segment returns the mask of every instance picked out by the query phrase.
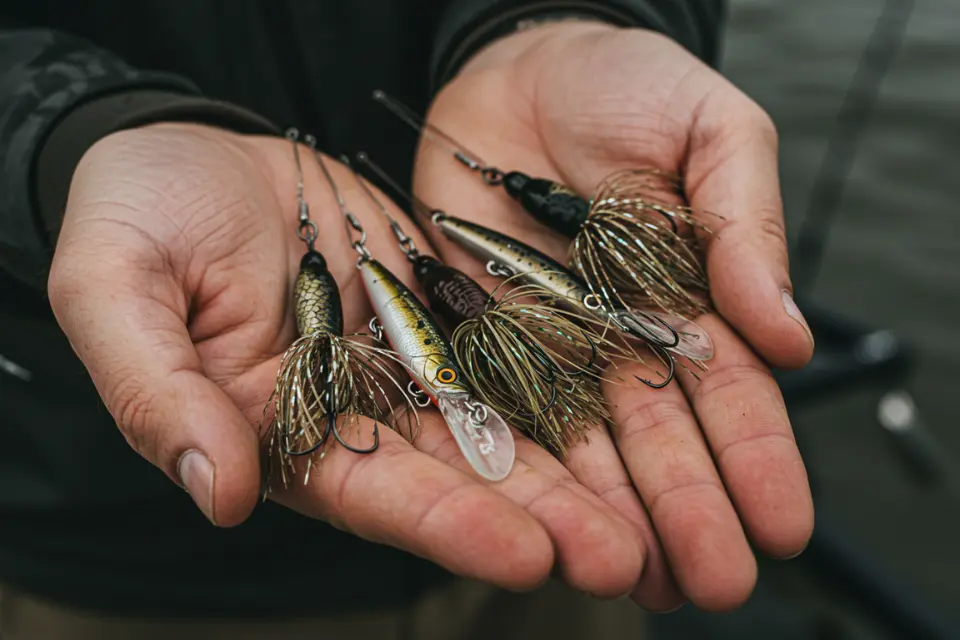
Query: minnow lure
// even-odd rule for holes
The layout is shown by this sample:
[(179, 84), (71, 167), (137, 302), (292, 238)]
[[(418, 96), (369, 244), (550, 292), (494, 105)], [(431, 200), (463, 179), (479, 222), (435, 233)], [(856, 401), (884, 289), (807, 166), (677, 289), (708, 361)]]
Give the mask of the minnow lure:
[[(429, 215), (431, 223), (436, 226), (450, 239), (486, 263), (486, 270), (492, 275), (508, 278), (515, 278), (551, 292), (557, 301), (581, 314), (613, 327), (624, 334), (643, 340), (659, 356), (665, 360), (670, 370), (664, 382), (656, 383), (638, 378), (648, 386), (661, 387), (669, 383), (674, 374), (674, 360), (664, 352), (671, 351), (695, 361), (709, 360), (713, 354), (713, 345), (705, 331), (691, 321), (658, 311), (642, 311), (609, 303), (589, 289), (576, 275), (542, 252), (508, 236), (474, 223), (450, 216), (441, 210), (432, 210)], [(361, 158), (363, 162), (396, 190), (407, 195), (384, 171), (366, 158)], [(417, 210), (424, 211), (428, 210), (422, 202), (409, 195)]]
[(455, 353), (434, 319), (416, 296), (393, 274), (372, 256), (366, 246), (366, 234), (356, 216), (348, 210), (322, 156), (315, 154), (324, 174), (334, 193), (348, 227), (361, 235), (351, 243), (360, 256), (358, 265), (375, 314), (370, 327), (384, 336), (396, 353), (395, 359), (407, 370), (417, 388), (408, 387), (420, 407), (436, 404), (466, 460), (477, 473), (488, 480), (497, 481), (504, 479), (512, 469), (515, 458), (515, 442), (511, 431), (497, 411), (475, 397), (457, 362)]
[[(583, 438), (588, 427), (610, 419), (600, 391), (601, 368), (597, 364), (598, 358), (609, 359), (621, 350), (591, 325), (590, 318), (553, 306), (543, 300), (553, 298), (552, 292), (534, 285), (518, 287), (497, 298), (464, 273), (430, 256), (421, 255), (414, 242), (361, 178), (356, 176), (360, 185), (391, 227), (401, 251), (410, 262), (433, 312), (452, 328), (451, 342), (461, 370), (478, 396), (540, 445), (562, 455), (568, 446)], [(368, 163), (366, 155), (362, 153), (357, 156), (361, 162)]]
[(484, 162), (454, 139), (384, 92), (375, 91), (374, 99), (479, 176), (487, 186), (500, 186), (530, 214), (545, 225), (572, 239), (569, 264), (595, 294), (616, 299), (623, 305), (638, 308), (653, 306), (675, 315), (692, 318), (708, 311), (709, 290), (701, 250), (695, 236), (681, 233), (681, 226), (709, 233), (709, 228), (699, 221), (691, 208), (669, 203), (657, 194), (680, 195), (679, 178), (658, 169), (634, 169), (616, 172), (605, 179), (589, 201), (565, 185), (545, 178), (535, 178), (518, 171), (505, 172)]
[[(309, 207), (303, 196), (303, 177), (299, 153), (299, 131), (292, 129), (286, 133), (293, 146), (298, 176), (297, 191), (300, 223), (298, 234), (307, 247), (294, 288), (295, 317), (299, 337), (283, 355), (274, 390), (264, 409), (260, 424), (261, 437), (267, 440), (266, 493), (270, 489), (274, 463), (278, 462), (284, 487), (296, 472), (295, 458), (307, 456), (307, 466), (303, 481), (308, 482), (314, 452), (325, 455), (324, 446), (332, 437), (347, 450), (362, 454), (374, 452), (379, 446), (379, 423), (399, 424), (393, 416), (398, 404), (391, 401), (387, 389), (399, 390), (409, 412), (404, 412), (409, 419), (416, 420), (416, 411), (411, 399), (391, 371), (392, 357), (387, 349), (357, 341), (361, 334), (343, 336), (343, 317), (339, 288), (323, 257), (314, 246), (319, 231), (309, 215)], [(357, 426), (359, 415), (374, 419), (373, 444), (365, 448), (354, 447), (346, 441), (337, 419), (345, 420), (348, 426)], [(310, 135), (303, 138), (311, 149), (316, 142)], [(272, 406), (274, 415), (268, 420), (267, 415)]]

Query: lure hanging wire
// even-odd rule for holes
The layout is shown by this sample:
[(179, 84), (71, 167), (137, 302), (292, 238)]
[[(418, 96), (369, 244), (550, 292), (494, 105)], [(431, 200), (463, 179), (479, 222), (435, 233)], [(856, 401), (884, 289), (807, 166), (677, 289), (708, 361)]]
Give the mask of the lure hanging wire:
[[(479, 475), (491, 481), (500, 481), (510, 473), (515, 460), (515, 444), (512, 433), (498, 411), (476, 395), (459, 365), (453, 350), (436, 321), (419, 300), (395, 275), (373, 257), (366, 246), (366, 234), (359, 220), (347, 207), (322, 155), (316, 153), (316, 158), (336, 198), (351, 238), (359, 234), (350, 244), (359, 253), (358, 265), (375, 314), (370, 326), (396, 349), (393, 358), (405, 368), (413, 379), (407, 388), (419, 406), (424, 407), (432, 403), (436, 404), (466, 460)], [(399, 239), (403, 234), (398, 225), (393, 228)], [(412, 240), (407, 238), (408, 246), (415, 251)]]
[[(441, 210), (431, 210), (415, 196), (407, 193), (379, 167), (364, 156), (360, 160), (382, 180), (411, 201), (415, 212), (440, 229), (445, 236), (485, 263), (489, 275), (512, 279), (548, 292), (551, 296), (549, 302), (566, 309), (579, 318), (589, 318), (600, 334), (606, 336), (608, 332), (641, 340), (669, 370), (660, 383), (634, 376), (643, 383), (655, 388), (666, 386), (673, 378), (676, 363), (670, 352), (698, 361), (712, 358), (713, 346), (705, 332), (694, 323), (657, 312), (647, 312), (621, 307), (608, 308), (575, 274), (540, 251), (506, 235), (472, 222), (451, 216)], [(626, 357), (640, 362), (644, 361), (629, 344), (624, 343)]]
[[(375, 341), (367, 345), (364, 334), (343, 335), (343, 314), (338, 286), (323, 257), (314, 247), (318, 232), (317, 224), (310, 219), (309, 206), (303, 195), (303, 175), (299, 151), (299, 131), (290, 128), (286, 135), (293, 145), (296, 168), (299, 224), (298, 235), (308, 248), (301, 261), (293, 295), (298, 336), (282, 358), (274, 389), (264, 409), (260, 424), (261, 438), (267, 442), (265, 498), (278, 471), (285, 488), (297, 472), (296, 458), (307, 458), (303, 482), (308, 482), (315, 454), (322, 459), (326, 453), (326, 446), (333, 439), (347, 450), (360, 454), (373, 453), (379, 446), (379, 424), (384, 423), (399, 429), (404, 419), (408, 430), (415, 430), (418, 423), (414, 404), (392, 370), (392, 357), (389, 351)], [(361, 416), (374, 419), (373, 442), (369, 447), (356, 447), (348, 442), (349, 432), (358, 431)], [(303, 141), (311, 148), (315, 147), (315, 139), (307, 134)]]
[(396, 116), (422, 134), (425, 139), (451, 154), (457, 161), (478, 174), (487, 186), (500, 186), (537, 220), (572, 239), (569, 265), (607, 305), (616, 299), (624, 306), (641, 309), (654, 308), (689, 320), (708, 311), (709, 293), (702, 251), (692, 229), (709, 232), (707, 226), (698, 220), (704, 213), (671, 203), (669, 198), (680, 194), (679, 179), (666, 172), (652, 168), (619, 171), (607, 177), (588, 202), (567, 186), (551, 180), (531, 177), (518, 171), (505, 172), (487, 163), (437, 127), (424, 121), (417, 113), (382, 91), (375, 91), (373, 97)]
[[(359, 184), (392, 228), (401, 251), (408, 259), (434, 313), (451, 328), (451, 343), (461, 369), (479, 398), (499, 412), (505, 419), (540, 445), (560, 455), (572, 444), (585, 438), (587, 429), (610, 418), (600, 390), (601, 363), (621, 354), (623, 350), (604, 335), (604, 328), (590, 318), (555, 305), (556, 295), (539, 285), (501, 286), (491, 294), (466, 274), (430, 256), (422, 255), (397, 221), (360, 177), (356, 176)], [(372, 164), (364, 152), (357, 155), (360, 163)]]

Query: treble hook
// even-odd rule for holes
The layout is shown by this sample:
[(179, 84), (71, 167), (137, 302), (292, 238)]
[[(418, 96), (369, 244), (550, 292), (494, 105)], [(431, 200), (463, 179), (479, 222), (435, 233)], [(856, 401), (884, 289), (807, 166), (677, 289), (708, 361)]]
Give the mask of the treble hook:
[[(628, 310), (624, 309), (612, 315), (613, 319), (632, 336), (642, 339), (652, 347), (656, 346), (670, 349), (679, 345), (680, 335), (672, 326), (660, 317), (648, 314), (641, 311)], [(638, 314), (645, 319), (659, 324), (667, 330), (674, 340), (668, 342), (660, 339), (652, 335), (648, 330), (644, 328), (633, 314)]]
[(670, 223), (673, 234), (679, 234), (679, 228), (673, 216), (662, 210), (658, 207), (651, 207), (654, 211), (658, 213), (665, 218)]
[(655, 383), (650, 380), (634, 375), (636, 379), (649, 387), (655, 389), (660, 389), (666, 387), (675, 378), (675, 361), (663, 347), (650, 345), (651, 350), (667, 362), (668, 366), (668, 372), (664, 381), (660, 383)]
[[(533, 356), (545, 369), (545, 385), (551, 389), (551, 397), (546, 406), (540, 409), (535, 413), (526, 411), (518, 406), (514, 414), (523, 415), (533, 417), (544, 414), (555, 405), (559, 395), (557, 387), (557, 376), (564, 371), (556, 366), (539, 346), (529, 342), (518, 333), (513, 333), (514, 337), (530, 351)], [(486, 358), (486, 362), (495, 369), (503, 373), (503, 369), (489, 353), (474, 338), (474, 343), (478, 349)]]
[(518, 332), (514, 332), (514, 337), (530, 351), (533, 356), (543, 367), (549, 373), (548, 381), (551, 385), (555, 382), (558, 375), (564, 373), (563, 369), (557, 366), (547, 355), (540, 346), (530, 342)]
[(380, 443), (380, 438), (379, 421), (374, 420), (374, 428), (373, 430), (374, 442), (369, 448), (358, 448), (348, 444), (342, 437), (336, 424), (336, 417), (332, 414), (333, 419), (332, 426), (332, 431), (335, 438), (345, 449), (354, 453), (361, 454), (368, 454), (377, 450)]
[(551, 397), (546, 405), (535, 412), (528, 411), (518, 406), (516, 410), (511, 414), (514, 415), (534, 418), (544, 414), (554, 406), (558, 400), (559, 392), (556, 384), (550, 384)]
[(317, 443), (305, 450), (296, 451), (292, 450), (285, 444), (284, 446), (284, 450), (289, 456), (300, 457), (309, 455), (321, 448), (328, 439), (330, 433), (333, 426), (336, 422), (337, 416), (335, 410), (327, 413), (328, 424), (323, 434)]
[(582, 327), (576, 327), (581, 333), (585, 341), (590, 345), (591, 351), (591, 355), (585, 366), (576, 368), (576, 370), (572, 372), (562, 369), (563, 374), (569, 377), (578, 377), (587, 374), (594, 366), (599, 356), (598, 349), (596, 344)]

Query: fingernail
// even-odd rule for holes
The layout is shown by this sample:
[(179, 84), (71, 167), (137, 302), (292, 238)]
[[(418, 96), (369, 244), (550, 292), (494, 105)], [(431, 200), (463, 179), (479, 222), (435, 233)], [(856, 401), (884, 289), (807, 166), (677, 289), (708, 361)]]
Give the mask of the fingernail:
[(670, 609), (653, 611), (651, 612), (660, 615), (665, 615), (677, 612), (685, 606), (685, 603), (682, 603)]
[(795, 302), (791, 294), (788, 290), (782, 290), (781, 295), (783, 306), (787, 314), (803, 328), (811, 343), (814, 344), (814, 339), (811, 331), (799, 308)]
[(779, 558), (777, 559), (783, 562), (787, 561), (792, 560), (800, 556), (806, 550), (807, 546), (805, 545), (801, 550), (791, 555)]
[(188, 450), (181, 457), (178, 463), (177, 470), (181, 483), (207, 518), (215, 524), (213, 505), (214, 467), (207, 457), (198, 450)]

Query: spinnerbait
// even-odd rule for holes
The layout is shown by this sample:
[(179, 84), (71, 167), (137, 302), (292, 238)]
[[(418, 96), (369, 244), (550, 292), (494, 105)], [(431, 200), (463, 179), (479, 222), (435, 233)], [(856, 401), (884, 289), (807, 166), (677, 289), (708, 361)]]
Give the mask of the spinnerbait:
[[(401, 251), (409, 261), (433, 311), (452, 328), (451, 342), (461, 369), (479, 397), (532, 439), (552, 451), (563, 454), (568, 446), (581, 439), (589, 427), (610, 419), (600, 391), (601, 367), (597, 359), (608, 360), (624, 352), (603, 335), (604, 326), (590, 318), (551, 304), (554, 294), (538, 285), (522, 285), (495, 298), (465, 273), (420, 253), (412, 240), (364, 181), (357, 176), (360, 185), (391, 227)], [(357, 156), (362, 163), (369, 164), (366, 154)]]
[[(563, 305), (579, 316), (590, 318), (606, 327), (611, 327), (626, 335), (643, 340), (651, 350), (667, 364), (669, 371), (663, 382), (657, 383), (637, 377), (642, 382), (654, 388), (666, 386), (673, 378), (675, 363), (668, 350), (698, 362), (712, 357), (713, 347), (704, 331), (694, 323), (659, 312), (645, 312), (619, 306), (608, 306), (570, 271), (543, 253), (510, 237), (477, 224), (453, 217), (440, 210), (430, 210), (414, 196), (407, 194), (381, 168), (364, 156), (361, 161), (393, 188), (411, 200), (415, 211), (427, 214), (432, 224), (440, 228), (444, 235), (486, 263), (486, 269), (490, 275), (516, 279), (526, 284), (549, 292), (553, 302)], [(674, 326), (682, 327), (682, 331), (675, 330)]]
[(709, 291), (701, 249), (695, 236), (680, 229), (710, 232), (689, 207), (672, 204), (660, 196), (677, 197), (681, 191), (679, 179), (667, 172), (651, 168), (619, 171), (607, 177), (588, 202), (567, 186), (552, 180), (531, 177), (519, 171), (506, 172), (487, 164), (457, 141), (384, 92), (376, 91), (373, 98), (423, 135), (425, 139), (450, 153), (457, 161), (478, 174), (487, 186), (500, 186), (537, 220), (572, 239), (569, 264), (595, 294), (609, 301), (618, 300), (622, 305), (637, 308), (657, 308), (685, 318), (694, 318), (708, 310)]
[(515, 442), (511, 432), (499, 413), (475, 396), (459, 366), (452, 348), (434, 319), (415, 295), (392, 273), (372, 256), (366, 246), (366, 233), (356, 216), (348, 210), (321, 154), (315, 155), (335, 196), (349, 232), (361, 234), (351, 244), (360, 256), (357, 263), (375, 313), (370, 328), (385, 336), (396, 352), (396, 360), (404, 366), (414, 380), (408, 387), (420, 406), (437, 405), (466, 460), (477, 473), (488, 480), (497, 481), (504, 479), (512, 469), (515, 458)]
[[(278, 461), (284, 487), (296, 472), (295, 458), (308, 457), (303, 481), (308, 481), (315, 451), (325, 456), (324, 446), (332, 437), (348, 450), (359, 454), (372, 453), (379, 445), (379, 426), (381, 422), (398, 427), (395, 411), (400, 405), (392, 401), (387, 389), (398, 391), (406, 406), (405, 416), (412, 431), (417, 419), (414, 405), (391, 370), (393, 355), (385, 348), (360, 342), (361, 334), (343, 337), (343, 314), (338, 286), (323, 257), (314, 247), (318, 233), (317, 224), (310, 219), (309, 206), (303, 195), (303, 176), (299, 150), (299, 131), (290, 128), (286, 137), (292, 142), (297, 173), (297, 190), (299, 225), (298, 235), (307, 248), (294, 289), (294, 301), (298, 338), (283, 355), (274, 390), (264, 409), (260, 425), (261, 437), (267, 440), (266, 491), (270, 489), (274, 463)], [(373, 443), (360, 449), (346, 442), (343, 427), (358, 429), (361, 415), (373, 419)], [(312, 136), (305, 136), (304, 140), (311, 149), (316, 144)], [(273, 414), (268, 422), (267, 415), (272, 406)]]

